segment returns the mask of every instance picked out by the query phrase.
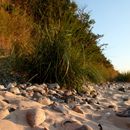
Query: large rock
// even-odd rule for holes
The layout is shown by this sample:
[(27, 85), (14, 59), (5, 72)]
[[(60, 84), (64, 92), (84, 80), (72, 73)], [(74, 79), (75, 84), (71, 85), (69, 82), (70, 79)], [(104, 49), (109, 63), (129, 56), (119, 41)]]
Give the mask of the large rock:
[(39, 108), (33, 108), (35, 109), (31, 109), (27, 111), (26, 115), (26, 119), (28, 123), (31, 127), (35, 127), (38, 126), (44, 122), (46, 118), (44, 110)]

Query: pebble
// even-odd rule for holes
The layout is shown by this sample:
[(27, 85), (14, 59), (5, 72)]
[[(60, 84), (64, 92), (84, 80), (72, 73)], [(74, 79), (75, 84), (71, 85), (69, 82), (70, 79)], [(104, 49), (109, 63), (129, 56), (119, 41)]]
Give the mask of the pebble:
[(5, 85), (0, 85), (0, 90), (4, 90), (7, 89), (3, 86)]
[(14, 83), (10, 83), (7, 85), (7, 89), (14, 88), (17, 84), (15, 81)]
[(82, 109), (78, 106), (76, 106), (72, 108), (72, 110), (78, 113), (83, 114), (84, 113)]
[(52, 102), (49, 98), (45, 97), (42, 98), (42, 97), (38, 99), (38, 102), (44, 105), (48, 105), (52, 104)]
[(60, 89), (60, 87), (58, 83), (52, 83), (54, 84), (49, 84), (46, 86), (50, 89)]
[(10, 92), (14, 93), (15, 94), (20, 94), (21, 93), (19, 89), (20, 88), (15, 87), (11, 87), (13, 88), (10, 88)]

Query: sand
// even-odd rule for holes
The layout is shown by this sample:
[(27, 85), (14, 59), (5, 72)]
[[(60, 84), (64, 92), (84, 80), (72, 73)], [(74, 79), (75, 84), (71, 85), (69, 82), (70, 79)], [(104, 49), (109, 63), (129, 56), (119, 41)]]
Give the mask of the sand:
[[(89, 104), (84, 104), (79, 106), (79, 107), (83, 112), (84, 113), (79, 113), (73, 110), (65, 103), (57, 103), (54, 108), (54, 104), (52, 105), (44, 105), (37, 102), (29, 99), (20, 95), (16, 95), (11, 93), (7, 91), (0, 91), (0, 101), (4, 101), (9, 103), (5, 104), (4, 109), (4, 111), (0, 110), (0, 112), (5, 116), (1, 116), (0, 121), (0, 130), (130, 130), (130, 117), (120, 117), (116, 115), (116, 112), (121, 111), (129, 106), (130, 106), (130, 100), (129, 98), (130, 94), (130, 90), (129, 90), (125, 92), (119, 91), (117, 85), (114, 89), (114, 87), (107, 88), (106, 90), (104, 89), (99, 90), (99, 95), (97, 98), (100, 103), (99, 107), (101, 107), (105, 109), (93, 110), (95, 109), (94, 104), (92, 106), (91, 103), (89, 108)], [(34, 128), (29, 125), (26, 118), (26, 114), (29, 109), (36, 109), (34, 108), (39, 108), (44, 110), (46, 118), (45, 121), (38, 126), (34, 127)], [(9, 107), (14, 108), (14, 110), (10, 112), (7, 112), (7, 111)], [(122, 100), (125, 96), (129, 99), (126, 100)], [(108, 108), (111, 104), (112, 108)], [(126, 87), (130, 86), (128, 83)], [(7, 104), (7, 109), (6, 107)]]

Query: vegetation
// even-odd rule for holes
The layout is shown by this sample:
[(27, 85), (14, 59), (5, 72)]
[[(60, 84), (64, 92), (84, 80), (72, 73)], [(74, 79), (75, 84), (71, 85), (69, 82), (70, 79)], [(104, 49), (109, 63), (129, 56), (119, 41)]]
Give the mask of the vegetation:
[(3, 1), (3, 2), (0, 6), (0, 37), (1, 55), (7, 56), (10, 62), (13, 71), (23, 73), (23, 72), (27, 73), (27, 80), (34, 82), (56, 82), (67, 87), (72, 87), (80, 89), (81, 84), (87, 81), (96, 82), (104, 82), (113, 78), (117, 73), (108, 59), (104, 55), (102, 52), (102, 46), (98, 42), (103, 35), (95, 34), (92, 31), (92, 27), (95, 22), (93, 19), (90, 19), (90, 13), (78, 10), (77, 5), (69, 0), (63, 0), (59, 1), (51, 0), (10, 0), (10, 2)]
[(119, 73), (118, 76), (114, 79), (118, 82), (130, 82), (130, 72), (126, 72), (124, 73)]

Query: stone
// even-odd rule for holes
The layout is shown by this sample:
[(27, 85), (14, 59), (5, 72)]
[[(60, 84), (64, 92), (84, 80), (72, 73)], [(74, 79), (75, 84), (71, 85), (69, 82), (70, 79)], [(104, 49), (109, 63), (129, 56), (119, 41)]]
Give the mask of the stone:
[(60, 89), (60, 87), (58, 83), (55, 83), (51, 84), (47, 84), (49, 89)]
[(72, 95), (70, 96), (63, 97), (65, 98), (65, 102), (68, 104), (76, 102), (75, 101), (75, 96)]
[(20, 88), (15, 87), (11, 87), (13, 88), (10, 88), (10, 92), (14, 93), (15, 94), (20, 94), (21, 93), (19, 89)]
[[(82, 130), (82, 129), (80, 129), (82, 127), (82, 124), (79, 123), (79, 122), (76, 121), (73, 121), (73, 120), (65, 120), (65, 121), (63, 121), (63, 123), (61, 125), (62, 127), (61, 129), (63, 129), (63, 130)], [(88, 130), (88, 129), (85, 129), (85, 130)], [(84, 130), (84, 129), (83, 129)]]
[(39, 97), (38, 102), (44, 105), (48, 105), (52, 104), (51, 100), (49, 98), (43, 97), (44, 98), (40, 98)]
[(27, 90), (33, 90), (38, 88), (35, 86), (30, 86), (25, 89)]
[(26, 84), (21, 84), (17, 85), (17, 88), (25, 90), (27, 86)]
[(75, 106), (71, 109), (74, 111), (78, 113), (83, 114), (84, 113), (82, 109), (81, 111), (81, 108), (79, 106)]
[(56, 93), (56, 91), (50, 89), (48, 93), (51, 95), (57, 94)]
[(3, 86), (5, 85), (0, 85), (0, 90), (4, 90), (7, 89)]
[(29, 97), (32, 97), (34, 95), (34, 91), (32, 90), (27, 90), (26, 94), (27, 93), (26, 95)]
[(41, 93), (37, 92), (34, 92), (33, 97), (32, 98), (37, 101), (38, 100), (40, 100), (38, 99), (43, 97)]
[(115, 108), (115, 106), (111, 104), (112, 105), (108, 105), (108, 108)]
[(40, 87), (35, 88), (33, 90), (34, 92), (38, 92), (42, 94), (42, 95), (46, 95), (46, 91), (42, 88)]
[(26, 115), (26, 119), (28, 123), (31, 127), (36, 127), (43, 123), (44, 122), (46, 118), (44, 110), (40, 108), (33, 108), (35, 109), (31, 109), (27, 111)]
[(125, 95), (121, 97), (123, 100), (124, 101), (128, 101), (129, 97), (126, 95)]
[(15, 81), (14, 83), (10, 83), (7, 85), (7, 89), (9, 89), (15, 87), (16, 87), (17, 83)]
[(85, 125), (83, 125), (79, 128), (75, 129), (76, 130), (91, 130), (93, 129)]
[(65, 109), (64, 105), (60, 104), (54, 102), (54, 103), (50, 105), (51, 109), (52, 109), (58, 112), (66, 114), (69, 112)]
[(118, 88), (119, 91), (125, 92), (125, 88), (123, 87)]
[(84, 93), (88, 94), (89, 95), (93, 95), (91, 96), (96, 95), (97, 95), (96, 92), (95, 88), (91, 85), (88, 84), (84, 84), (82, 87)]
[(64, 96), (71, 96), (72, 94), (73, 93), (69, 90), (68, 90), (64, 92)]

